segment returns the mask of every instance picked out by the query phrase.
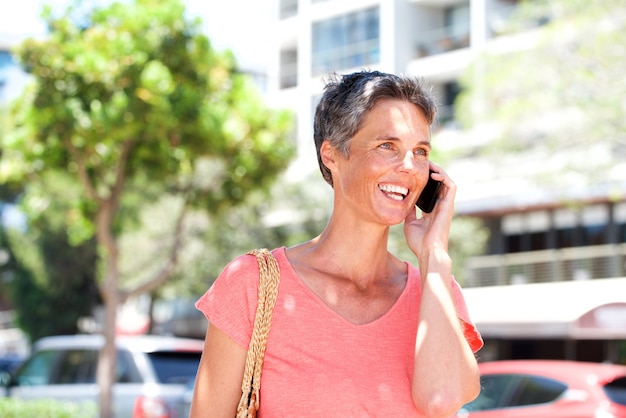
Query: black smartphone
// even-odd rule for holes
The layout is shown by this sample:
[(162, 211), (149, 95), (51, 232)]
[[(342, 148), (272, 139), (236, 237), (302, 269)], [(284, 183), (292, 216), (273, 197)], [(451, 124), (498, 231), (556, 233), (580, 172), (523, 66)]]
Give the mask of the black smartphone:
[(437, 201), (439, 189), (441, 185), (441, 182), (433, 179), (430, 175), (434, 172), (429, 169), (429, 176), (428, 181), (423, 190), (417, 201), (416, 206), (422, 211), (426, 213), (430, 213), (434, 208), (436, 201)]

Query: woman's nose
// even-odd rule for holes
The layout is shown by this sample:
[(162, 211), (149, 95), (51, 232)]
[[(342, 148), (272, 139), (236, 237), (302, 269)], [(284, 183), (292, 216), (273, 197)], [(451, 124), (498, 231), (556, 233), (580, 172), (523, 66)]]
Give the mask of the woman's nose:
[(417, 161), (416, 161), (414, 153), (411, 151), (409, 151), (404, 154), (402, 161), (402, 169), (406, 171), (416, 171), (417, 167)]

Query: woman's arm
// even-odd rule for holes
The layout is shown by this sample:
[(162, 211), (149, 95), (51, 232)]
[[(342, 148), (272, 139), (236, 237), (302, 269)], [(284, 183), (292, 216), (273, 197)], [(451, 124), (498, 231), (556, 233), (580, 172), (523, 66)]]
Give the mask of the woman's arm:
[(409, 246), (418, 258), (422, 288), (416, 343), (412, 389), (413, 400), (418, 410), (425, 416), (431, 418), (452, 416), (464, 404), (477, 396), (480, 390), (479, 375), (476, 359), (464, 336), (461, 322), (457, 315), (451, 288), (452, 282), (451, 267), (452, 263), (448, 253), (448, 239), (453, 210), (456, 186), (452, 181), (440, 168), (436, 167), (435, 179), (443, 181), (443, 187), (434, 211), (418, 219), (413, 211), (408, 216), (405, 223), (405, 233)]
[(247, 351), (219, 329), (209, 324), (206, 335), (204, 349), (197, 373), (191, 409), (190, 418), (210, 417), (215, 418), (231, 418), (235, 416), (238, 403), (241, 396), (241, 388)]
[(412, 385), (412, 393), (415, 406), (428, 418), (440, 417), (450, 417), (464, 404), (477, 396), (480, 390), (479, 377), (475, 356), (464, 336), (461, 322), (457, 315), (451, 291), (451, 276), (447, 254), (440, 253), (428, 255), (428, 261), (420, 260), (422, 279), (422, 294), (419, 315), (415, 354), (414, 373)]

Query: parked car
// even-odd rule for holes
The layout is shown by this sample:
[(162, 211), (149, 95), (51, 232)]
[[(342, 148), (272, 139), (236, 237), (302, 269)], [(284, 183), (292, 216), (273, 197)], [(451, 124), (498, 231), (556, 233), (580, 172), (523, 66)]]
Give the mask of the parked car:
[[(179, 411), (181, 399), (187, 382), (195, 378), (203, 346), (202, 340), (160, 336), (121, 336), (116, 338), (118, 361), (116, 374), (117, 380), (113, 387), (113, 406), (115, 418), (183, 418)], [(98, 354), (105, 340), (101, 335), (48, 336), (35, 343), (32, 353), (4, 384), (5, 388), (1, 395), (26, 399), (45, 398), (97, 405), (98, 397), (98, 387), (95, 378)]]
[(626, 366), (610, 364), (556, 360), (511, 360), (479, 363), (481, 378), (481, 392), (475, 400), (465, 405), (457, 415), (460, 418), (619, 418), (626, 418)]
[(16, 354), (11, 354), (0, 357), (0, 372), (6, 372), (10, 374), (14, 372), (22, 363), (24, 361), (24, 357)]
[(189, 417), (191, 410), (191, 405), (193, 397), (195, 385), (195, 380), (190, 380), (187, 384), (183, 393), (180, 404), (179, 409), (183, 417)]

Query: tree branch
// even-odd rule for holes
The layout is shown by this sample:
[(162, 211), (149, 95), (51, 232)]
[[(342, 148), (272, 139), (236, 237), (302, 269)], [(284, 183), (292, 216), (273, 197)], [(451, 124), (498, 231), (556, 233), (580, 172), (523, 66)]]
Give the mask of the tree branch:
[(155, 274), (155, 276), (131, 290), (123, 293), (120, 297), (120, 303), (124, 303), (129, 298), (141, 294), (150, 292), (164, 283), (172, 274), (178, 263), (178, 259), (183, 243), (183, 232), (184, 220), (186, 216), (188, 208), (188, 204), (187, 199), (184, 198), (183, 205), (176, 221), (173, 233), (174, 233), (174, 240), (167, 261), (161, 270)]
[(97, 202), (102, 203), (102, 199), (98, 195), (92, 182), (88, 174), (84, 157), (74, 145), (71, 140), (71, 139), (66, 141), (67, 148), (72, 156), (74, 162), (76, 162), (78, 169), (78, 175), (80, 183), (82, 184), (89, 199), (93, 200)]
[(126, 168), (129, 156), (135, 142), (131, 140), (125, 140), (122, 145), (120, 156), (116, 170), (116, 177), (108, 199), (111, 202), (113, 214), (117, 213), (119, 205), (120, 197), (124, 188), (124, 185), (126, 177)]

